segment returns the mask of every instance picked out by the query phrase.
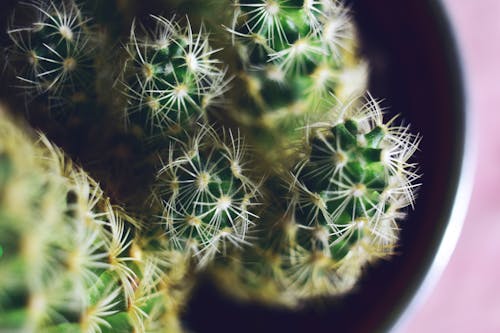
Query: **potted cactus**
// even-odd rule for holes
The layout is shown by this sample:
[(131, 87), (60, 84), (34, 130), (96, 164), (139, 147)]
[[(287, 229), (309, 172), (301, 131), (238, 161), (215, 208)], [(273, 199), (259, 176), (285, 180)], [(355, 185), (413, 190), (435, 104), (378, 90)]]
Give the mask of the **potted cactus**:
[[(204, 325), (212, 310), (196, 315), (200, 305), (218, 304), (204, 288), (213, 285), (218, 295), (239, 309), (300, 316), (323, 303), (348, 304), (350, 295), (358, 293), (374, 264), (399, 252), (401, 223), (414, 205), (421, 174), (415, 155), (422, 137), (403, 122), (406, 110), (393, 110), (402, 116), (385, 112), (386, 103), (370, 94), (368, 81), (380, 64), (367, 57), (352, 7), (339, 1), (244, 0), (236, 1), (154, 1), (146, 4), (136, 1), (72, 1), (38, 0), (13, 5), (14, 12), (6, 29), (4, 53), (6, 89), (18, 95), (9, 102), (23, 101), (34, 133), (3, 110), (0, 120), (0, 235), (1, 255), (0, 328), (14, 331), (49, 332), (177, 332), (188, 330), (212, 331)], [(221, 330), (234, 329), (231, 319)]]

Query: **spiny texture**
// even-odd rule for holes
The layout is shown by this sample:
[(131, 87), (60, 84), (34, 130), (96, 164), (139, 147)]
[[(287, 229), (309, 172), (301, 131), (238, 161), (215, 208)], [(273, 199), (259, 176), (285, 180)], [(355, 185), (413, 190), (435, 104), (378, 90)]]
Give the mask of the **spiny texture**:
[(257, 218), (253, 207), (257, 204), (258, 188), (245, 168), (250, 162), (241, 138), (229, 131), (221, 136), (207, 123), (206, 110), (221, 102), (223, 93), (228, 89), (224, 70), (219, 69), (219, 61), (211, 57), (216, 51), (209, 46), (208, 37), (202, 30), (194, 35), (188, 20), (184, 30), (176, 22), (160, 17), (152, 16), (155, 28), (139, 40), (133, 26), (127, 50), (128, 56), (124, 82), (128, 99), (127, 115), (144, 135), (146, 142), (157, 142), (156, 149), (162, 159), (153, 188), (153, 209), (161, 218), (160, 224), (164, 226), (173, 248), (194, 258), (198, 269), (213, 261), (217, 253), (225, 254), (228, 249), (248, 245), (247, 232)]
[(225, 77), (225, 70), (221, 69), (218, 60), (212, 57), (219, 50), (213, 50), (208, 43), (208, 37), (203, 28), (197, 33), (192, 31), (189, 21), (183, 29), (175, 21), (156, 16), (151, 16), (155, 29), (145, 30), (138, 36), (133, 25), (127, 49), (128, 56), (122, 81), (124, 92), (128, 96), (127, 118), (148, 134), (163, 136), (174, 135), (193, 126), (196, 120), (205, 117), (208, 108), (221, 102), (220, 98), (227, 88), (227, 81)]
[[(141, 24), (132, 23), (121, 56), (106, 58), (101, 35), (72, 1), (40, 0), (29, 4), (37, 16), (33, 23), (9, 30), (13, 45), (8, 54), (28, 89), (44, 96), (71, 101), (73, 105), (86, 101), (79, 111), (93, 111), (87, 122), (74, 118), (84, 128), (100, 124), (94, 136), (113, 139), (114, 112), (103, 118), (108, 109), (125, 113), (132, 149), (117, 149), (116, 156), (128, 154), (132, 172), (150, 195), (134, 197), (137, 219), (112, 206), (96, 182), (70, 163), (43, 135), (36, 145), (0, 117), (0, 244), (4, 253), (0, 256), (0, 327), (19, 331), (160, 332), (180, 330), (178, 316), (200, 271), (212, 268), (218, 279), (217, 284), (238, 296), (267, 303), (291, 306), (314, 297), (337, 295), (352, 289), (367, 263), (392, 255), (398, 239), (398, 221), (404, 217), (406, 206), (412, 205), (418, 177), (416, 165), (409, 160), (420, 142), (406, 127), (385, 123), (378, 103), (369, 96), (364, 103), (349, 96), (365, 91), (367, 66), (359, 55), (357, 38), (349, 10), (335, 0), (258, 0), (220, 1), (215, 13), (199, 8), (194, 17), (213, 16), (210, 34), (202, 23), (200, 29), (193, 30), (188, 17), (179, 20), (152, 15)], [(188, 10), (202, 0), (181, 0), (171, 4)], [(122, 29), (109, 23), (108, 28), (118, 35)], [(94, 20), (106, 25), (103, 11)], [(251, 157), (242, 141), (253, 144)], [(60, 109), (76, 111), (65, 102)], [(82, 134), (81, 146), (91, 146)], [(98, 101), (105, 94), (106, 104)], [(116, 96), (111, 82), (118, 87)], [(122, 5), (138, 2), (120, 1)], [(225, 45), (220, 50), (211, 45)], [(87, 8), (100, 7), (97, 2)]]
[(132, 231), (140, 226), (120, 210), (111, 206), (97, 184), (82, 171), (72, 165), (43, 135), (35, 144), (4, 116), (0, 113), (0, 244), (4, 250), (0, 262), (0, 328), (13, 332), (114, 332), (118, 329), (128, 332), (163, 332), (167, 329), (180, 330), (177, 315), (181, 301), (172, 296), (169, 280), (165, 273), (170, 265), (168, 252), (162, 249), (162, 238), (155, 239), (155, 247), (140, 240)]
[(320, 120), (327, 120), (331, 118), (331, 108), (340, 101), (344, 101), (354, 93), (362, 93), (366, 88), (366, 65), (357, 55), (357, 42), (353, 24), (348, 10), (337, 1), (327, 0), (316, 1), (312, 0), (299, 1), (283, 0), (242, 0), (235, 3), (233, 26), (228, 29), (232, 36), (242, 64), (242, 70), (238, 76), (244, 83), (244, 89), (241, 94), (248, 97), (239, 102), (246, 115), (236, 114), (239, 123), (245, 121), (244, 125), (253, 129), (253, 136), (259, 145), (273, 145), (268, 154), (271, 159), (279, 153), (290, 154), (291, 142), (299, 140), (305, 135), (302, 130), (307, 124)]
[(370, 97), (363, 106), (358, 107), (348, 104), (340, 112), (335, 122), (311, 127), (313, 133), (310, 139), (308, 158), (300, 163), (288, 181), (289, 192), (286, 212), (268, 227), (267, 236), (260, 246), (255, 249), (246, 260), (249, 264), (240, 273), (251, 291), (267, 301), (294, 304), (301, 299), (342, 293), (351, 289), (358, 279), (363, 267), (369, 262), (391, 255), (398, 239), (398, 221), (404, 217), (404, 208), (413, 203), (418, 176), (415, 165), (408, 161), (418, 147), (419, 137), (409, 134), (407, 127), (393, 126), (391, 121), (384, 123), (381, 110), (377, 102)]
[(215, 131), (209, 127), (203, 125), (189, 142), (172, 145), (169, 150), (167, 159), (158, 173), (154, 194), (156, 203), (162, 208), (161, 218), (175, 248), (182, 250), (197, 258), (198, 266), (205, 266), (220, 252), (225, 254), (229, 247), (239, 247), (248, 243), (247, 232), (255, 223), (257, 219), (254, 206), (258, 204), (259, 187), (251, 178), (246, 166), (245, 149), (240, 137), (228, 132), (227, 137), (229, 144), (220, 139)]
[(17, 72), (18, 77), (26, 91), (36, 94), (46, 93), (50, 98), (65, 102), (79, 103), (94, 95), (92, 82), (95, 78), (93, 54), (96, 46), (95, 33), (90, 25), (90, 19), (86, 18), (74, 2), (70, 0), (61, 2), (35, 1), (28, 2), (22, 11), (31, 13), (34, 17), (25, 25), (13, 24), (8, 33), (14, 45), (9, 51), (9, 60)]

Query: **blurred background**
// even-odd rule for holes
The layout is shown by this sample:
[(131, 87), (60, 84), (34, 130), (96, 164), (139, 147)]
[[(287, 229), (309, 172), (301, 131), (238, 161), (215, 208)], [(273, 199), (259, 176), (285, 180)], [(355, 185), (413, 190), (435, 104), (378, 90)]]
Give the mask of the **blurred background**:
[(475, 181), (470, 206), (457, 247), (444, 273), (430, 296), (417, 310), (402, 329), (402, 333), (439, 332), (467, 333), (471, 332), (492, 333), (500, 332), (500, 147), (500, 0), (442, 0), (447, 10), (459, 44), (466, 76), (468, 92), (468, 105), (474, 132), (476, 160)]

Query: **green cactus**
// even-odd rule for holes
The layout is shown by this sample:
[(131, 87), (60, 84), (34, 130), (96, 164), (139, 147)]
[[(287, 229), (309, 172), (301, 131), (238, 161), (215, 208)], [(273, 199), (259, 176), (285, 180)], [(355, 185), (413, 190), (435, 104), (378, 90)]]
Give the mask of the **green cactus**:
[(96, 33), (91, 25), (90, 20), (83, 15), (79, 7), (72, 1), (64, 1), (60, 3), (39, 1), (34, 1), (27, 4), (27, 8), (23, 8), (24, 11), (28, 10), (34, 15), (35, 19), (25, 26), (12, 26), (8, 32), (10, 37), (14, 44), (9, 53), (14, 66), (18, 72), (18, 77), (28, 92), (36, 94), (45, 93), (52, 99), (57, 99), (67, 102), (77, 103), (92, 97), (94, 93), (91, 83), (95, 78), (93, 54), (96, 48), (95, 37)]
[(239, 137), (228, 132), (229, 144), (224, 143), (213, 129), (203, 126), (189, 143), (180, 143), (170, 148), (168, 158), (159, 172), (153, 193), (157, 204), (162, 208), (161, 219), (175, 247), (188, 253), (197, 258), (198, 266), (204, 267), (221, 251), (224, 255), (229, 247), (239, 247), (248, 243), (246, 237), (249, 229), (254, 226), (258, 217), (255, 212), (255, 206), (258, 205), (259, 187), (249, 176), (249, 172), (245, 168), (248, 161), (245, 157), (245, 149)]
[(358, 279), (363, 267), (368, 263), (391, 255), (398, 239), (398, 222), (405, 216), (404, 209), (414, 203), (414, 193), (419, 176), (416, 171), (416, 165), (408, 161), (419, 145), (419, 137), (409, 134), (408, 127), (392, 125), (394, 119), (384, 124), (380, 105), (369, 96), (362, 106), (347, 105), (337, 114), (337, 120), (329, 124), (322, 123), (311, 127), (307, 158), (299, 164), (287, 180), (289, 191), (284, 212), (271, 215), (266, 238), (245, 258), (238, 259), (244, 266), (229, 264), (230, 270), (238, 271), (244, 285), (233, 282), (223, 284), (239, 288), (235, 293), (245, 297), (254, 297), (270, 302), (294, 305), (301, 299), (343, 293), (351, 289)]
[(0, 328), (15, 332), (108, 332), (120, 329), (127, 331), (155, 331), (162, 332), (166, 329), (180, 329), (177, 313), (182, 303), (181, 294), (175, 295), (167, 272), (174, 256), (162, 247), (162, 237), (155, 238), (155, 243), (146, 244), (139, 236), (141, 225), (110, 204), (97, 184), (81, 170), (72, 166), (69, 160), (41, 134), (35, 143), (4, 115), (0, 115), (0, 243), (4, 252), (0, 260)]
[(280, 163), (276, 156), (285, 154), (287, 162), (296, 163), (293, 142), (302, 140), (305, 131), (299, 131), (310, 123), (329, 120), (332, 114), (331, 109), (340, 102), (344, 102), (355, 93), (363, 93), (366, 89), (367, 68), (364, 61), (357, 56), (357, 39), (349, 11), (338, 1), (242, 0), (234, 4), (234, 17), (232, 26), (228, 28), (240, 58), (242, 70), (237, 75), (243, 84), (243, 90), (239, 91), (238, 103), (245, 112), (242, 116), (239, 108), (234, 116), (241, 125), (251, 128), (250, 135), (257, 146), (267, 146), (272, 142), (273, 149), (268, 150), (267, 156), (272, 163)]
[(212, 56), (220, 50), (214, 50), (209, 46), (208, 37), (203, 28), (198, 32), (193, 32), (188, 21), (185, 28), (181, 28), (179, 23), (157, 16), (152, 16), (154, 28), (138, 36), (134, 24), (132, 27), (130, 39), (126, 49), (128, 54), (122, 82), (124, 93), (128, 98), (128, 106), (126, 110), (126, 116), (133, 123), (144, 129), (148, 136), (154, 135), (164, 137), (171, 135), (177, 135), (193, 126), (197, 119), (206, 118), (206, 109), (221, 102), (221, 96), (227, 89), (228, 82), (225, 77), (226, 71), (219, 66), (219, 61)]
[[(258, 0), (220, 1), (215, 10), (201, 0), (177, 0), (168, 2), (169, 8), (189, 16), (180, 19), (153, 15), (143, 21), (132, 21), (129, 36), (121, 35), (132, 8), (142, 8), (138, 1), (87, 2), (83, 10), (72, 0), (61, 1), (39, 0), (28, 3), (36, 18), (31, 23), (12, 27), (9, 32), (13, 44), (9, 51), (9, 63), (25, 86), (21, 90), (64, 102), (58, 107), (66, 114), (83, 111), (93, 114), (83, 125), (104, 129), (103, 140), (127, 133), (139, 147), (121, 152), (133, 155), (131, 173), (143, 187), (125, 209), (110, 204), (111, 200), (93, 179), (76, 166), (41, 133), (36, 143), (0, 113), (0, 323), (0, 327), (18, 331), (77, 332), (181, 332), (179, 316), (201, 271), (210, 271), (221, 287), (237, 297), (293, 307), (307, 299), (342, 294), (352, 289), (367, 263), (390, 256), (397, 245), (399, 226), (407, 207), (413, 205), (418, 179), (417, 165), (410, 160), (421, 140), (406, 127), (394, 125), (394, 119), (384, 122), (379, 103), (368, 94), (364, 102), (355, 97), (366, 93), (367, 63), (359, 54), (359, 44), (350, 12), (339, 0)], [(125, 45), (109, 57), (110, 45)], [(118, 17), (116, 22), (105, 22), (107, 17)], [(83, 137), (80, 146), (91, 145)]]

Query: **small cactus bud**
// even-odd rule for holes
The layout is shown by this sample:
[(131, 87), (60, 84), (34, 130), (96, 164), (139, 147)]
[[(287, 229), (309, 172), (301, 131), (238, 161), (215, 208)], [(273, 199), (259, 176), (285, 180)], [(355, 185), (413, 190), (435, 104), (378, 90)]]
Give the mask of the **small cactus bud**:
[(128, 58), (123, 74), (122, 83), (124, 89), (124, 93), (128, 98), (128, 106), (126, 112), (128, 119), (137, 123), (151, 133), (162, 133), (168, 135), (175, 133), (175, 129), (191, 126), (198, 119), (205, 116), (207, 108), (218, 103), (221, 95), (226, 91), (228, 82), (225, 78), (225, 70), (221, 69), (219, 61), (212, 56), (219, 51), (210, 48), (208, 36), (202, 27), (198, 33), (194, 33), (188, 21), (184, 29), (178, 23), (159, 16), (150, 16), (155, 24), (155, 29), (151, 31), (145, 31), (139, 36), (133, 24), (127, 48)]
[(257, 217), (253, 211), (259, 191), (258, 186), (252, 181), (246, 168), (245, 150), (240, 138), (229, 132), (229, 144), (224, 143), (208, 125), (204, 125), (189, 142), (172, 145), (166, 162), (158, 173), (154, 196), (163, 204), (162, 220), (176, 247), (190, 253), (199, 260), (199, 266), (203, 266), (210, 262), (218, 252), (225, 252), (231, 245), (239, 247), (248, 243), (246, 236), (248, 230), (255, 222)]

